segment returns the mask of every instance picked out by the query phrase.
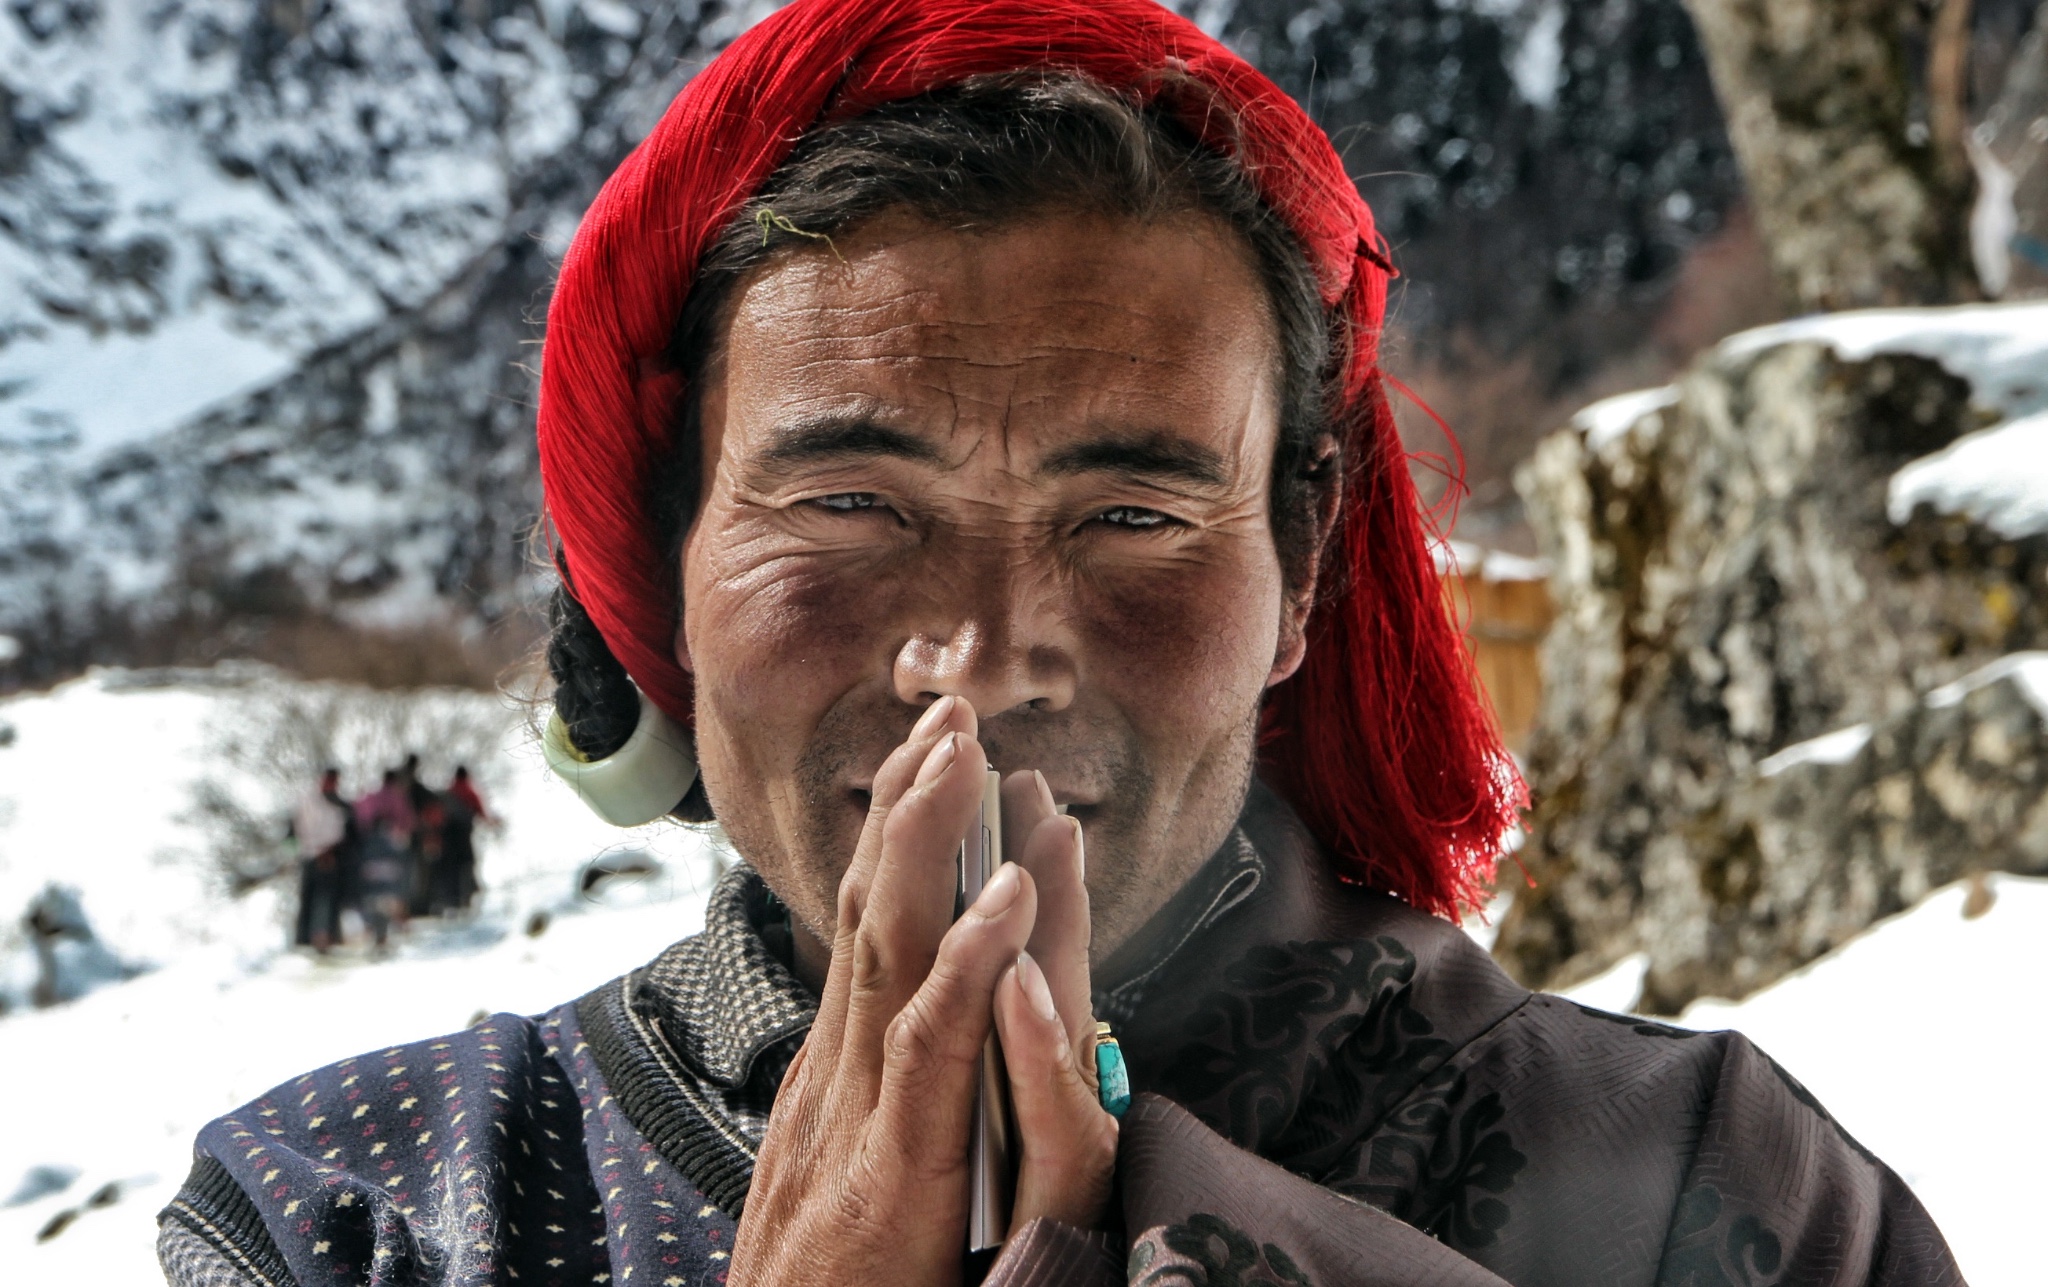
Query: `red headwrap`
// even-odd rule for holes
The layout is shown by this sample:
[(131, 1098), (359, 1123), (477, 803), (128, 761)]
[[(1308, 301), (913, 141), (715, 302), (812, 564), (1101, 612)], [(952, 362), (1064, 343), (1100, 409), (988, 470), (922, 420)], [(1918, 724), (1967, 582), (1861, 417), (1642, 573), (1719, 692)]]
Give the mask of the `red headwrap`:
[(596, 197), (564, 262), (549, 312), (537, 432), (546, 503), (576, 594), (621, 664), (655, 703), (686, 724), (693, 718), (692, 683), (673, 655), (680, 578), (657, 539), (655, 480), (672, 443), (682, 379), (663, 358), (701, 252), (813, 124), (987, 74), (1042, 68), (1077, 73), (1173, 110), (1208, 144), (1236, 158), (1298, 237), (1316, 272), (1326, 304), (1349, 315), (1353, 347), (1335, 416), (1349, 464), (1344, 502), (1301, 670), (1266, 698), (1261, 771), (1336, 858), (1342, 874), (1445, 916), (1480, 894), (1525, 791), (1504, 751), (1446, 607), (1375, 354), (1390, 270), (1370, 213), (1325, 135), (1293, 100), (1243, 60), (1152, 0), (797, 0), (754, 27), (694, 78)]

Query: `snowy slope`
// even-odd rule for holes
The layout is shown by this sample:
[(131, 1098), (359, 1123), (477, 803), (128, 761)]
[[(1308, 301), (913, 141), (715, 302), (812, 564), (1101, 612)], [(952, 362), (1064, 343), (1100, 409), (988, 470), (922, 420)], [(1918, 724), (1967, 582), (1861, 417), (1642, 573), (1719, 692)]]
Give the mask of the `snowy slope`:
[[(430, 784), (444, 781), (454, 758), (469, 758), (490, 806), (508, 821), (504, 834), (479, 833), (487, 915), (503, 925), (523, 921), (533, 910), (558, 908), (585, 861), (605, 850), (637, 847), (691, 869), (704, 859), (699, 837), (681, 830), (624, 832), (601, 823), (544, 771), (520, 710), (497, 695), (432, 691), (402, 701), (347, 686), (297, 683), (255, 668), (224, 667), (213, 671), (157, 673), (101, 670), (47, 693), (0, 702), (0, 720), (13, 734), (0, 751), (0, 949), (0, 968), (22, 968), (17, 921), (31, 898), (51, 880), (75, 887), (98, 936), (122, 958), (140, 966), (168, 965), (196, 949), (217, 947), (261, 969), (281, 938), (284, 908), (268, 886), (240, 900), (227, 897), (211, 854), (215, 838), (194, 815), (196, 787), (207, 781), (227, 789), (258, 814), (266, 835), (278, 835), (296, 787), (291, 771), (261, 777), (235, 761), (254, 753), (290, 751), (291, 737), (257, 726), (293, 714), (328, 713), (341, 725), (325, 756), (345, 768), (344, 791), (353, 796), (373, 787), (373, 774), (416, 749)], [(415, 736), (384, 726), (401, 709)], [(464, 738), (462, 751), (434, 744)], [(263, 856), (282, 857), (281, 844)]]
[[(279, 907), (260, 895), (242, 905), (223, 901), (190, 857), (202, 842), (178, 816), (223, 712), (247, 710), (247, 675), (200, 675), (150, 688), (144, 676), (102, 671), (50, 694), (0, 703), (0, 721), (16, 729), (0, 763), (0, 911), (53, 876), (76, 884), (97, 927), (116, 951), (157, 968), (60, 1008), (0, 1016), (0, 1203), (41, 1167), (66, 1184), (0, 1211), (0, 1258), (20, 1281), (125, 1284), (153, 1281), (153, 1216), (184, 1175), (191, 1137), (203, 1122), (300, 1071), (347, 1055), (460, 1027), (481, 1011), (538, 1012), (639, 963), (700, 924), (713, 853), (690, 832), (621, 833), (598, 823), (540, 769), (510, 713), (493, 802), (510, 821), (482, 852), (487, 904), (475, 925), (422, 933), (392, 962), (316, 961), (280, 951)], [(1815, 1092), (1850, 1132), (1888, 1161), (1917, 1189), (1947, 1233), (1975, 1287), (2016, 1287), (2041, 1281), (2029, 1222), (2040, 1188), (2027, 1160), (2048, 1149), (2048, 1114), (2033, 1104), (2034, 1071), (2048, 1061), (2037, 992), (2047, 961), (2048, 881), (1998, 878), (1989, 914), (1965, 921), (1960, 888), (1949, 888), (1815, 965), (1738, 1005), (1700, 1002), (1683, 1019), (1689, 1026), (1744, 1030)], [(591, 906), (571, 895), (573, 875), (590, 855), (623, 846), (647, 849), (666, 861), (666, 877)], [(1641, 982), (1637, 961), (1576, 990), (1576, 1000), (1625, 1009)], [(523, 932), (529, 915), (546, 908), (553, 918), (538, 938)], [(46, 1243), (35, 1236), (65, 1211), (73, 1222)], [(111, 1183), (112, 1202), (90, 1204)]]
[[(0, 1205), (22, 1192), (38, 1167), (68, 1183), (0, 1211), (0, 1257), (11, 1281), (129, 1284), (154, 1281), (153, 1218), (188, 1168), (191, 1137), (205, 1121), (303, 1069), (383, 1044), (460, 1028), (481, 1011), (533, 1012), (570, 998), (642, 962), (699, 926), (715, 858), (707, 839), (679, 827), (618, 830), (600, 822), (543, 770), (518, 713), (487, 695), (429, 695), (443, 704), (466, 703), (503, 734), (496, 756), (473, 765), (506, 829), (479, 839), (484, 902), (472, 924), (420, 927), (392, 961), (374, 963), (353, 952), (322, 962), (282, 950), (284, 906), (266, 889), (237, 902), (224, 896), (204, 859), (205, 838), (188, 818), (192, 782), (215, 773), (222, 715), (245, 715), (280, 685), (315, 699), (328, 690), (230, 671), (162, 683), (147, 675), (103, 670), (51, 693), (0, 702), (0, 726), (14, 731), (0, 755), (0, 925), (11, 932), (24, 901), (51, 879), (75, 885), (96, 931), (121, 958), (152, 968), (61, 1007), (0, 1015)], [(586, 901), (575, 894), (577, 871), (592, 857), (625, 849), (645, 851), (663, 864), (660, 875)], [(77, 1222), (43, 1244), (35, 1236), (66, 1210)], [(536, 911), (549, 914), (538, 937), (526, 932)], [(116, 1200), (88, 1205), (110, 1183)]]

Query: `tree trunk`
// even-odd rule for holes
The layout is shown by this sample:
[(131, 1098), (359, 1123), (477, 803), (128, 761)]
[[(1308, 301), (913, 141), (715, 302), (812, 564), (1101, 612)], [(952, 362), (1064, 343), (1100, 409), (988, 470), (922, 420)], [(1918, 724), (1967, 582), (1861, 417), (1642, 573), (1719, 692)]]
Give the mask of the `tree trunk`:
[[(1915, 6), (1896, 0), (1686, 0), (1698, 28), (1776, 274), (1791, 303), (1801, 311), (1961, 302), (1981, 297), (1970, 251), (1969, 216), (1976, 186), (1964, 153), (1961, 61), (1968, 36), (1970, 0), (1943, 0), (1931, 26), (1919, 21)], [(1925, 120), (1915, 118), (1912, 47), (1927, 42)]]

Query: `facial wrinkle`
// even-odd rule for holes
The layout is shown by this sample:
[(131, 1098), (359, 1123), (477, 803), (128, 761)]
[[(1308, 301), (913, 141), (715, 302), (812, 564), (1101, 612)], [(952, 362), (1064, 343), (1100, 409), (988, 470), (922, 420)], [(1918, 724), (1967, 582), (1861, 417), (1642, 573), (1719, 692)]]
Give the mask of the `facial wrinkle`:
[[(703, 773), (735, 843), (814, 930), (828, 933), (837, 882), (865, 819), (868, 779), (936, 691), (972, 695), (996, 767), (1041, 769), (1086, 828), (1099, 943), (1112, 946), (1228, 834), (1249, 776), (1259, 698), (1273, 662), (1284, 599), (1265, 508), (1278, 412), (1273, 377), (1277, 348), (1257, 274), (1202, 237), (1146, 225), (1116, 229), (1116, 256), (1104, 255), (1101, 225), (1056, 221), (992, 235), (936, 234), (891, 244), (842, 242), (852, 267), (817, 262), (781, 281), (761, 281), (736, 310), (726, 345), (722, 435), (704, 473), (712, 488), (686, 551), (685, 627), (697, 668)], [(757, 468), (777, 425), (863, 420), (931, 447)], [(1116, 446), (1177, 437), (1196, 449), (1180, 461), (1114, 460)], [(820, 502), (841, 491), (874, 498), (853, 507)], [(1208, 468), (1175, 469), (1206, 451)]]

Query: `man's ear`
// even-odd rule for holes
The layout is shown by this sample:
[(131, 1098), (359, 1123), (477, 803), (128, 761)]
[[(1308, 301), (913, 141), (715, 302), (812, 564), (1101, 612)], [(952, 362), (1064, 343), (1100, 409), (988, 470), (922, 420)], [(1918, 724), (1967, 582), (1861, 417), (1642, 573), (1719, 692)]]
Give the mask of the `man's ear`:
[(1267, 684), (1269, 688), (1292, 676), (1305, 659), (1307, 627), (1316, 604), (1321, 584), (1321, 573), (1342, 505), (1343, 479), (1341, 447), (1334, 435), (1322, 434), (1311, 445), (1302, 468), (1303, 504), (1309, 511), (1309, 530), (1296, 536), (1301, 545), (1282, 561), (1289, 585), (1283, 600), (1278, 646)]

